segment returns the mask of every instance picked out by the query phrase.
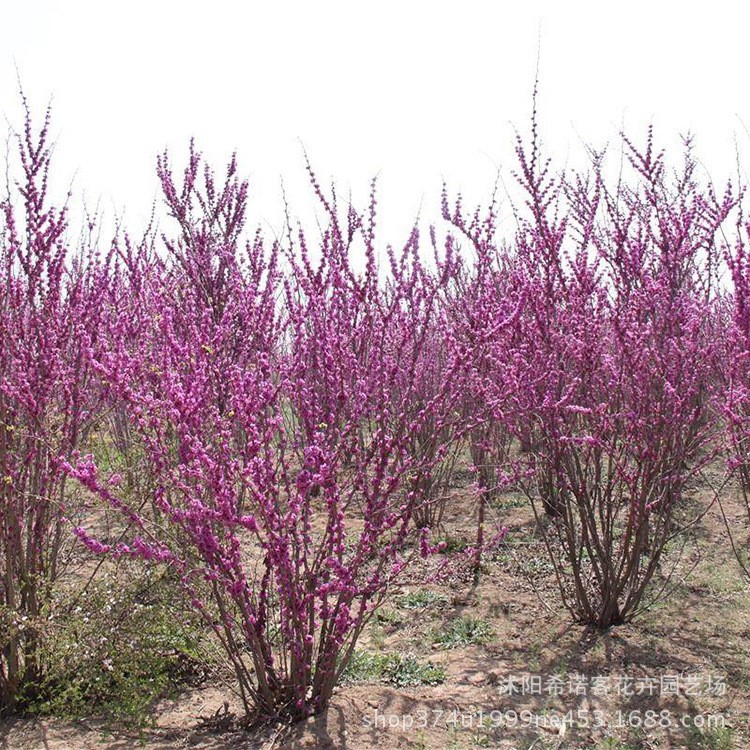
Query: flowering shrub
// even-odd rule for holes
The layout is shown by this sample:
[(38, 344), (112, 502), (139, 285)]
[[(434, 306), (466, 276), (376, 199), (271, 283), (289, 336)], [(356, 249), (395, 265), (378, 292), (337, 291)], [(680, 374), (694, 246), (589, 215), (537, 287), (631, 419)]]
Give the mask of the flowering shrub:
[[(219, 644), (233, 672), (247, 719), (302, 718), (325, 710), (352, 657), (363, 629), (413, 558), (433, 552), (428, 531), (440, 528), (456, 464), (466, 461), (476, 478), (470, 516), (476, 520), (476, 543), (465, 552), (478, 576), (486, 541), (487, 516), (502, 489), (521, 487), (533, 506), (566, 606), (576, 620), (604, 628), (631, 619), (644, 606), (688, 482), (719, 451), (719, 403), (726, 421), (731, 457), (748, 499), (750, 267), (743, 240), (725, 252), (734, 287), (732, 312), (720, 284), (722, 258), (715, 238), (740, 198), (699, 183), (689, 146), (683, 170), (671, 178), (650, 134), (642, 151), (623, 140), (629, 170), (610, 182), (603, 155), (593, 153), (589, 172), (556, 174), (540, 159), (535, 121), (531, 146), (518, 142), (518, 178), (527, 198), (512, 239), (500, 242), (496, 200), (471, 214), (443, 191), (442, 218), (449, 225), (440, 250), (435, 227), (430, 227), (431, 257), (416, 226), (401, 249), (376, 250), (376, 185), (364, 210), (323, 190), (308, 164), (312, 189), (322, 217), (318, 238), (290, 224), (275, 242), (246, 230), (248, 190), (233, 157), (220, 180), (191, 143), (185, 172), (177, 177), (166, 153), (156, 166), (173, 229), (158, 238), (151, 227), (140, 242), (119, 236), (104, 259), (88, 244), (73, 254), (65, 238), (66, 212), (48, 206), (48, 123), (35, 135), (28, 116), (18, 143), (23, 177), (3, 207), (0, 306), (0, 556), (0, 708), (13, 710), (20, 692), (44, 683), (39, 624), (74, 538), (97, 555), (162, 565)], [(117, 514), (118, 526), (104, 529), (72, 503), (68, 478)]]
[[(722, 362), (726, 365), (718, 370), (724, 379), (725, 393), (723, 412), (726, 422), (729, 471), (738, 477), (740, 489), (748, 520), (750, 524), (750, 308), (747, 303), (750, 290), (750, 258), (746, 239), (750, 234), (750, 222), (740, 229), (745, 233), (737, 236), (733, 247), (727, 247), (725, 254), (731, 274), (731, 290), (728, 331)], [(745, 550), (736, 546), (729, 524), (728, 529), (739, 562), (746, 576), (750, 578), (750, 571)]]
[[(343, 227), (334, 198), (328, 201), (314, 182), (329, 218), (317, 266), (309, 259), (305, 235), (300, 232), (298, 253), (289, 250), (290, 273), (280, 274), (280, 245), (266, 246), (259, 237), (241, 247), (246, 184), (237, 180), (233, 161), (221, 190), (207, 168), (200, 179), (201, 157), (192, 149), (182, 185), (178, 189), (166, 158), (158, 163), (165, 199), (181, 230), (177, 240), (165, 239), (171, 262), (148, 285), (150, 324), (138, 339), (121, 334), (115, 319), (110, 348), (95, 364), (126, 411), (143, 447), (153, 490), (152, 508), (136, 507), (100, 474), (90, 456), (67, 468), (71, 475), (123, 514), (133, 533), (113, 545), (79, 528), (75, 532), (94, 552), (141, 557), (169, 565), (219, 640), (234, 670), (247, 716), (304, 716), (324, 710), (353, 652), (357, 637), (410, 556), (427, 550), (426, 538), (415, 537), (411, 518), (416, 496), (404, 480), (441, 456), (416, 457), (409, 451), (411, 436), (429, 424), (441, 431), (450, 419), (452, 365), (440, 385), (416, 411), (412, 407), (437, 294), (414, 252), (395, 260), (386, 284), (379, 283), (372, 250), (374, 198), (367, 222), (350, 205)], [(360, 277), (352, 269), (349, 250), (358, 232), (364, 238), (369, 263)], [(283, 289), (284, 309), (279, 309), (278, 292)]]
[(40, 131), (35, 132), (27, 106), (23, 132), (17, 136), (22, 176), (2, 205), (2, 232), (0, 244), (0, 433), (0, 558), (3, 562), (0, 589), (0, 711), (13, 710), (21, 691), (32, 692), (44, 669), (39, 653), (39, 623), (51, 598), (51, 587), (61, 574), (70, 548), (70, 536), (64, 532), (64, 515), (75, 515), (58, 459), (82, 446), (103, 402), (89, 355), (99, 344), (100, 300), (108, 285), (107, 267), (92, 248), (73, 253), (66, 238), (67, 208), (56, 209), (49, 203), (48, 180), (51, 155), (48, 143), (49, 111)]
[(171, 695), (186, 682), (195, 683), (211, 671), (212, 654), (205, 649), (201, 624), (185, 607), (178, 588), (165, 572), (129, 561), (127, 566), (121, 563), (116, 570), (103, 572), (82, 589), (58, 591), (52, 617), (47, 620), (41, 645), (46, 669), (28, 709), (35, 714), (57, 716), (72, 720), (85, 720), (94, 714), (130, 728), (141, 728), (154, 721), (147, 712), (158, 700)]
[[(461, 406), (471, 467), (474, 476), (477, 511), (476, 543), (473, 548), (473, 565), (475, 581), (480, 573), (482, 550), (486, 546), (485, 527), (488, 510), (501, 492), (517, 480), (517, 464), (511, 458), (514, 435), (512, 425), (520, 424), (523, 415), (517, 411), (518, 379), (524, 355), (517, 334), (519, 318), (525, 306), (525, 288), (516, 272), (514, 259), (510, 248), (496, 246), (497, 205), (494, 193), (486, 213), (479, 206), (470, 217), (464, 213), (460, 194), (451, 209), (444, 186), (442, 198), (442, 216), (457, 233), (446, 238), (449, 245), (466, 240), (471, 248), (462, 263), (456, 265), (449, 287), (445, 291), (445, 304), (451, 329), (470, 356), (466, 376), (457, 398)], [(490, 547), (500, 539), (497, 533), (489, 542)], [(504, 527), (499, 527), (500, 537), (505, 533)]]
[(603, 627), (629, 620), (640, 608), (646, 588), (657, 570), (664, 546), (674, 531), (672, 518), (688, 480), (715, 452), (715, 421), (708, 418), (715, 381), (714, 358), (720, 338), (713, 328), (716, 248), (715, 236), (736, 201), (729, 192), (721, 199), (695, 182), (690, 152), (674, 186), (666, 178), (662, 154), (655, 154), (650, 133), (644, 152), (624, 142), (635, 177), (634, 185), (622, 180), (612, 188), (604, 181), (602, 159), (595, 157), (590, 175), (551, 179), (547, 169), (535, 170), (535, 150), (529, 156), (520, 146), (521, 181), (528, 191), (531, 219), (523, 224), (518, 243), (519, 258), (525, 269), (529, 304), (521, 322), (524, 340), (539, 343), (523, 382), (521, 398), (533, 422), (534, 449), (529, 458), (537, 479), (526, 491), (551, 517), (544, 536), (566, 604), (576, 619)]

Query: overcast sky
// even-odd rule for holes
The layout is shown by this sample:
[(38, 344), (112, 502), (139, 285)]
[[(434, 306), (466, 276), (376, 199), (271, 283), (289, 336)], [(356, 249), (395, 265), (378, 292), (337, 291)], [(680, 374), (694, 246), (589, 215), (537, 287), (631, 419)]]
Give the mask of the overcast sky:
[(540, 113), (546, 151), (561, 161), (580, 158), (582, 141), (614, 141), (622, 124), (636, 137), (653, 121), (661, 142), (677, 146), (679, 133), (694, 131), (700, 157), (717, 181), (733, 173), (735, 140), (747, 159), (750, 149), (750, 53), (747, 40), (750, 16), (741, 3), (629, 2), (380, 2), (333, 1), (200, 2), (161, 0), (121, 2), (29, 0), (3, 4), (0, 32), (0, 105), (6, 120), (18, 125), (17, 70), (35, 110), (53, 99), (58, 180), (74, 178), (74, 191), (93, 204), (99, 198), (108, 214), (122, 213), (134, 230), (143, 224), (156, 194), (155, 155), (167, 146), (181, 165), (190, 135), (217, 165), (237, 149), (242, 170), (250, 176), (255, 220), (278, 230), (281, 177), (299, 213), (310, 200), (304, 186), (302, 143), (321, 177), (363, 195), (373, 174), (380, 175), (382, 222), (388, 238), (396, 243), (423, 203), (427, 215), (434, 209), (443, 177), (473, 200), (487, 196), (499, 167), (506, 181), (512, 180), (514, 127), (526, 132), (539, 45)]

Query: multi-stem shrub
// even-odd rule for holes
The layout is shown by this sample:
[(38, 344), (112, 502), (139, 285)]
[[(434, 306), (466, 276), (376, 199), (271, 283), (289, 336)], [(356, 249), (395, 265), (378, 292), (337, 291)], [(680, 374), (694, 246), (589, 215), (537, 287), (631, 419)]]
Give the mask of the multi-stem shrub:
[[(514, 434), (508, 429), (517, 383), (519, 348), (515, 339), (518, 318), (524, 307), (524, 288), (514, 272), (514, 263), (507, 247), (498, 248), (496, 244), (497, 204), (494, 196), (485, 214), (478, 207), (470, 218), (463, 214), (460, 194), (451, 210), (444, 186), (442, 198), (442, 216), (469, 244), (473, 257), (467, 255), (454, 265), (449, 281), (444, 290), (444, 304), (453, 335), (470, 354), (461, 392), (457, 393), (469, 451), (469, 460), (476, 480), (477, 522), (473, 575), (478, 576), (485, 539), (486, 516), (492, 503), (513, 480), (510, 457)], [(451, 248), (459, 240), (449, 233), (446, 241)]]
[(13, 711), (22, 692), (31, 696), (44, 670), (40, 649), (40, 618), (46, 616), (53, 584), (62, 573), (72, 537), (64, 527), (64, 515), (75, 515), (58, 460), (82, 445), (101, 405), (100, 391), (88, 356), (97, 346), (101, 300), (109, 280), (97, 255), (86, 247), (74, 254), (67, 239), (67, 208), (56, 209), (49, 203), (48, 184), (51, 153), (48, 141), (49, 111), (40, 132), (35, 132), (27, 107), (24, 128), (17, 138), (22, 174), (1, 206), (0, 269), (0, 467), (0, 712)]
[[(410, 408), (437, 294), (419, 294), (419, 262), (416, 254), (394, 265), (386, 285), (378, 282), (373, 253), (374, 200), (367, 221), (350, 206), (344, 224), (333, 199), (328, 200), (313, 183), (330, 220), (322, 236), (319, 262), (310, 261), (303, 232), (288, 250), (289, 272), (282, 279), (279, 244), (268, 247), (259, 236), (241, 246), (247, 185), (237, 179), (233, 161), (223, 187), (218, 188), (208, 167), (201, 173), (200, 155), (192, 151), (181, 187), (177, 187), (166, 159), (160, 160), (159, 170), (167, 205), (180, 226), (180, 237), (166, 242), (171, 262), (148, 283), (150, 322), (135, 339), (112, 331), (111, 348), (96, 363), (113, 396), (123, 404), (142, 445), (153, 494), (151, 506), (138, 506), (100, 473), (89, 457), (67, 471), (123, 514), (130, 530), (121, 541), (95, 539), (81, 527), (77, 535), (96, 552), (137, 556), (169, 565), (220, 643), (236, 675), (239, 692), (247, 717), (302, 717), (324, 710), (353, 652), (359, 634), (410, 557), (427, 549), (427, 541), (413, 530), (414, 492), (404, 491), (406, 478), (421, 466), (410, 452), (410, 436), (430, 422), (439, 431), (450, 414), (450, 367), (443, 386), (414, 414)], [(368, 261), (364, 275), (354, 271), (349, 249), (357, 233), (365, 240)]]
[(735, 202), (730, 194), (717, 199), (710, 188), (698, 187), (689, 150), (684, 170), (673, 184), (665, 175), (663, 155), (654, 153), (651, 134), (644, 152), (624, 143), (636, 179), (631, 184), (622, 179), (611, 189), (604, 178), (601, 160), (596, 156), (589, 176), (551, 180), (547, 168), (538, 169), (536, 143), (528, 155), (519, 145), (521, 182), (528, 191), (531, 219), (523, 222), (518, 244), (519, 258), (526, 268), (528, 306), (520, 321), (526, 342), (541, 342), (535, 356), (529, 358), (522, 407), (534, 421), (535, 447), (529, 457), (537, 482), (525, 485), (536, 510), (553, 511), (541, 527), (566, 605), (577, 620), (603, 627), (629, 620), (643, 606), (645, 590), (657, 571), (666, 542), (674, 532), (673, 513), (681, 502), (687, 479), (713, 454), (716, 423), (708, 418), (718, 332), (713, 329), (713, 264), (716, 259), (715, 235)]
[[(456, 467), (462, 449), (467, 423), (459, 407), (466, 385), (465, 371), (459, 379), (454, 371), (456, 341), (444, 293), (461, 266), (451, 245), (447, 245), (442, 257), (433, 242), (434, 273), (428, 273), (419, 258), (419, 231), (414, 227), (406, 249), (413, 253), (411, 276), (409, 284), (392, 285), (390, 291), (402, 295), (408, 316), (401, 324), (408, 331), (422, 331), (422, 340), (415, 339), (408, 352), (402, 350), (403, 345), (397, 337), (393, 345), (399, 350), (398, 358), (415, 355), (413, 383), (407, 382), (405, 388), (411, 392), (406, 402), (408, 417), (421, 427), (409, 436), (409, 453), (415, 465), (406, 488), (413, 496), (413, 521), (416, 528), (436, 530), (441, 527)], [(444, 421), (442, 413), (427, 413), (423, 419), (419, 419), (420, 413), (445, 390), (446, 382), (452, 383), (451, 399), (453, 406), (453, 419)], [(392, 250), (390, 260), (394, 278), (403, 278), (404, 269), (399, 270)], [(388, 326), (386, 333), (399, 330)]]
[[(304, 717), (325, 709), (362, 631), (411, 557), (431, 549), (425, 527), (439, 527), (453, 468), (465, 446), (477, 480), (475, 574), (480, 568), (486, 514), (501, 487), (519, 483), (532, 501), (568, 609), (576, 619), (603, 627), (628, 620), (643, 606), (648, 585), (656, 574), (688, 481), (716, 452), (714, 395), (721, 384), (732, 466), (738, 470), (747, 504), (750, 480), (750, 307), (750, 261), (742, 239), (726, 254), (734, 282), (733, 314), (721, 294), (715, 236), (738, 200), (698, 184), (690, 150), (682, 173), (668, 178), (663, 155), (624, 143), (631, 171), (610, 184), (602, 155), (594, 154), (589, 173), (554, 176), (539, 156), (535, 125), (531, 149), (518, 145), (519, 179), (527, 198), (513, 243), (497, 244), (498, 206), (467, 215), (443, 193), (442, 218), (450, 224), (441, 253), (432, 227), (433, 260), (424, 260), (416, 226), (400, 252), (388, 247), (381, 267), (375, 245), (376, 191), (364, 211), (325, 193), (307, 167), (323, 218), (316, 243), (301, 228), (272, 243), (245, 232), (248, 188), (231, 160), (225, 180), (218, 182), (192, 145), (182, 180), (175, 179), (166, 154), (157, 163), (166, 206), (178, 229), (157, 242), (151, 229), (140, 243), (119, 238), (104, 261), (88, 245), (74, 255), (65, 240), (66, 212), (49, 208), (47, 123), (35, 137), (28, 117), (19, 141), (23, 178), (2, 206), (0, 355), (0, 711), (12, 710), (22, 689), (31, 695), (43, 676), (40, 622), (68, 552), (64, 518), (76, 521), (75, 533), (94, 553), (128, 555), (166, 566), (224, 650), (247, 717)], [(69, 475), (121, 515), (122, 525), (93, 532), (71, 501)]]
[[(728, 333), (721, 374), (724, 378), (725, 392), (723, 407), (726, 428), (729, 469), (738, 477), (741, 494), (744, 503), (748, 524), (750, 524), (750, 303), (750, 255), (747, 239), (750, 235), (750, 221), (739, 228), (745, 233), (738, 235), (732, 247), (727, 247), (725, 255), (731, 274), (731, 288)], [(748, 551), (736, 545), (732, 536), (736, 554), (746, 576), (750, 577), (750, 567), (746, 556)]]

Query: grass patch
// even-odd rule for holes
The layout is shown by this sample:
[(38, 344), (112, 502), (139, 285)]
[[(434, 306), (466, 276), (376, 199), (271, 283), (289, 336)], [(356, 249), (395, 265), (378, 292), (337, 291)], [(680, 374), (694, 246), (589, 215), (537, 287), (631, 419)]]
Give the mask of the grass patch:
[(525, 507), (529, 505), (528, 499), (523, 494), (509, 494), (507, 495), (502, 495), (493, 502), (494, 507), (500, 510), (509, 510), (511, 509)]
[(603, 739), (595, 746), (594, 750), (634, 750), (634, 746), (631, 744), (623, 742), (615, 738), (608, 737)]
[(415, 591), (395, 597), (395, 604), (397, 608), (408, 610), (418, 610), (436, 608), (447, 604), (447, 599), (444, 595), (425, 589)]
[(734, 732), (730, 727), (710, 728), (703, 729), (695, 727), (690, 727), (687, 731), (685, 736), (686, 746), (690, 750), (734, 750), (735, 746), (734, 739)]
[(444, 683), (446, 675), (444, 668), (431, 662), (422, 662), (415, 656), (411, 654), (389, 653), (376, 653), (355, 650), (343, 675), (343, 681), (350, 684), (355, 683), (380, 682), (391, 684), (397, 687), (411, 687), (423, 685), (438, 685)]
[(404, 616), (400, 613), (394, 610), (388, 609), (381, 609), (376, 612), (374, 618), (377, 624), (382, 626), (399, 627), (404, 621)]
[(454, 554), (464, 552), (469, 547), (469, 543), (465, 540), (451, 534), (446, 534), (442, 539), (438, 540), (440, 545), (442, 545), (440, 552), (443, 554)]
[(473, 645), (480, 645), (490, 642), (494, 637), (494, 632), (490, 624), (483, 620), (469, 616), (464, 616), (452, 621), (444, 628), (432, 630), (432, 643), (436, 644), (443, 648), (449, 649)]

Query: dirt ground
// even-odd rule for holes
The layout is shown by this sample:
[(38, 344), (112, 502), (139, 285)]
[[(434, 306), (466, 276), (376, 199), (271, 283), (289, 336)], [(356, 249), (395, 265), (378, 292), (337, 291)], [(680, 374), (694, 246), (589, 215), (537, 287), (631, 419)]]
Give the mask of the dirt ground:
[[(750, 589), (733, 557), (722, 517), (706, 486), (697, 485), (688, 499), (686, 513), (695, 515), (712, 506), (681, 540), (682, 552), (672, 577), (673, 592), (632, 623), (601, 633), (573, 624), (560, 603), (560, 596), (530, 509), (519, 496), (505, 495), (493, 510), (492, 520), (509, 526), (506, 542), (485, 561), (485, 571), (476, 587), (467, 573), (457, 573), (424, 586), (425, 570), (412, 567), (400, 595), (427, 589), (435, 594), (427, 607), (405, 609), (390, 603), (369, 627), (360, 646), (370, 652), (411, 654), (446, 670), (443, 684), (399, 688), (374, 680), (339, 687), (328, 713), (294, 726), (269, 727), (252, 732), (206, 729), (199, 718), (223, 713), (226, 692), (214, 685), (201, 685), (154, 707), (155, 727), (138, 732), (120, 732), (95, 722), (73, 724), (51, 719), (10, 721), (0, 727), (0, 748), (11, 750), (125, 749), (137, 747), (214, 750), (234, 748), (363, 750), (371, 748), (544, 750), (674, 748), (721, 750), (750, 748)], [(434, 641), (458, 618), (477, 618), (492, 627), (487, 642), (448, 648)], [(454, 546), (471, 541), (474, 527), (459, 496), (449, 509), (446, 527)], [(736, 493), (731, 487), (723, 493), (723, 506), (740, 543), (747, 542), (747, 529)], [(435, 556), (425, 565), (433, 571), (440, 561)], [(678, 560), (676, 549), (668, 559)]]

